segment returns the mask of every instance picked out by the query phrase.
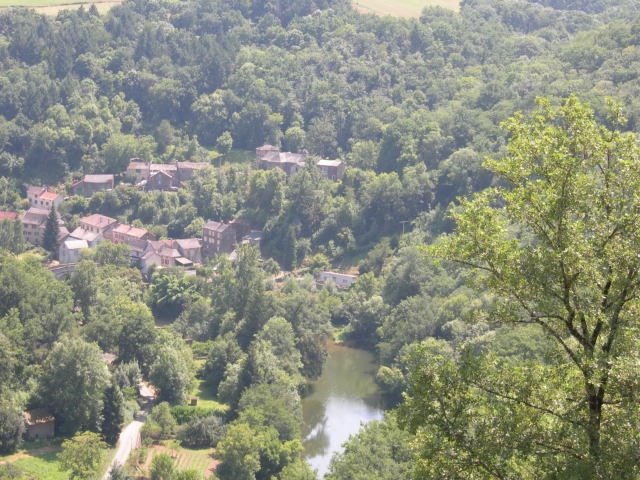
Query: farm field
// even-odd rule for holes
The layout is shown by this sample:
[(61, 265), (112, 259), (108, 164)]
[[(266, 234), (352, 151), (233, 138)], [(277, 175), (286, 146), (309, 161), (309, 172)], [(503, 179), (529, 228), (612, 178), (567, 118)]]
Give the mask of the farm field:
[(67, 9), (78, 9), (82, 4), (86, 8), (95, 3), (97, 9), (100, 14), (104, 13), (114, 6), (120, 4), (122, 0), (91, 1), (85, 2), (74, 0), (0, 0), (0, 9), (8, 7), (21, 7), (32, 8), (38, 12), (47, 15), (55, 15), (62, 10)]
[(379, 15), (389, 15), (398, 17), (413, 18), (419, 17), (425, 6), (438, 6), (458, 11), (459, 7), (459, 0), (353, 0), (353, 4), (355, 8), (364, 13), (373, 13)]
[(211, 477), (218, 463), (213, 457), (214, 449), (210, 448), (206, 449), (188, 449), (180, 447), (175, 441), (166, 441), (161, 445), (156, 445), (149, 448), (142, 470), (143, 472), (147, 472), (154, 456), (163, 453), (169, 455), (172, 459), (176, 468), (180, 470), (186, 470), (188, 469), (195, 470), (202, 474), (207, 478)]

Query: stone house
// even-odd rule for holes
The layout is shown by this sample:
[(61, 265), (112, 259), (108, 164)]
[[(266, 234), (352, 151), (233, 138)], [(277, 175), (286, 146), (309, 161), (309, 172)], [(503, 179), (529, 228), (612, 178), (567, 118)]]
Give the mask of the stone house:
[(55, 426), (55, 418), (50, 410), (43, 408), (39, 408), (23, 412), (23, 416), (26, 428), (25, 435), (27, 439), (32, 440), (50, 438), (54, 438)]
[(141, 181), (139, 185), (146, 191), (175, 191), (180, 187), (180, 183), (176, 176), (172, 175), (168, 172), (163, 170), (153, 172), (146, 180)]
[[(256, 149), (256, 167), (264, 169), (280, 168), (289, 176), (303, 169), (309, 159), (309, 155), (306, 151), (301, 153), (281, 152), (277, 147), (270, 145), (265, 145)], [(322, 159), (316, 162), (323, 177), (333, 180), (340, 180), (344, 173), (344, 165), (342, 161), (338, 160), (328, 160)]]
[(192, 179), (196, 171), (198, 171), (210, 167), (210, 164), (205, 162), (176, 162), (177, 170), (177, 175), (180, 182), (184, 182), (188, 181)]
[(320, 170), (322, 175), (326, 178), (330, 180), (341, 180), (344, 174), (345, 167), (342, 161), (338, 160), (332, 160), (320, 159), (317, 164)]
[(91, 175), (85, 175), (83, 179), (73, 184), (71, 188), (74, 195), (90, 196), (99, 191), (103, 191), (112, 190), (114, 187), (114, 174), (103, 174), (95, 175)]
[(235, 244), (237, 243), (236, 230), (232, 224), (213, 221), (209, 220), (205, 225), (203, 229), (203, 248), (206, 256), (211, 257), (224, 253), (231, 253), (234, 249)]
[(289, 176), (304, 168), (308, 154), (304, 153), (280, 152), (279, 148), (269, 145), (265, 145), (256, 149), (256, 165), (258, 168), (265, 169), (280, 168)]
[(141, 259), (146, 249), (148, 240), (155, 240), (155, 236), (146, 229), (123, 224), (121, 224), (112, 230), (111, 235), (111, 240), (115, 243), (122, 243), (128, 245), (130, 249), (132, 258), (135, 261)]

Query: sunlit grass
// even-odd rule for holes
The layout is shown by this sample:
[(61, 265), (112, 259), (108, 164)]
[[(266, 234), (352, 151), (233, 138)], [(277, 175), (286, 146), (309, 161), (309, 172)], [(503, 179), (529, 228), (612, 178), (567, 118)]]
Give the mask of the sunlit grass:
[(366, 13), (373, 13), (379, 15), (388, 15), (409, 18), (415, 18), (419, 17), (423, 9), (427, 6), (438, 6), (458, 11), (459, 7), (459, 0), (354, 0), (353, 5), (360, 11)]

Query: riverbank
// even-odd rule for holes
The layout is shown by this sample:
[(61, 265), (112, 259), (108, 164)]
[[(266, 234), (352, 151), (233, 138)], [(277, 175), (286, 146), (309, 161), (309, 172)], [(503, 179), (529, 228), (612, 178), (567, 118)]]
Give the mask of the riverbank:
[(321, 479), (327, 471), (332, 457), (342, 450), (342, 445), (352, 435), (358, 432), (363, 423), (381, 419), (384, 414), (379, 388), (375, 382), (376, 367), (373, 354), (367, 351), (331, 341), (327, 345), (327, 359), (321, 377), (311, 385), (310, 392), (302, 401), (304, 423), (303, 428), (304, 450), (305, 458), (316, 471)]

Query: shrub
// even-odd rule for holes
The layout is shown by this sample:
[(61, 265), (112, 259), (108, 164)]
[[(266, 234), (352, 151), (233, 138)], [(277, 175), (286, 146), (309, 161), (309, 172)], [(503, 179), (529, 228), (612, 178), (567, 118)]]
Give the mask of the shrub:
[(196, 418), (178, 430), (178, 438), (183, 446), (190, 448), (202, 448), (215, 447), (222, 436), (224, 435), (226, 428), (224, 421), (221, 417), (214, 415), (203, 418)]
[(212, 415), (216, 415), (223, 416), (227, 410), (224, 409), (208, 407), (175, 406), (171, 408), (171, 413), (179, 425), (183, 425), (191, 422), (197, 419), (203, 419)]

